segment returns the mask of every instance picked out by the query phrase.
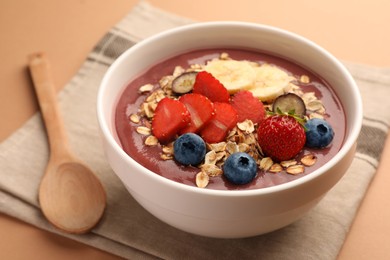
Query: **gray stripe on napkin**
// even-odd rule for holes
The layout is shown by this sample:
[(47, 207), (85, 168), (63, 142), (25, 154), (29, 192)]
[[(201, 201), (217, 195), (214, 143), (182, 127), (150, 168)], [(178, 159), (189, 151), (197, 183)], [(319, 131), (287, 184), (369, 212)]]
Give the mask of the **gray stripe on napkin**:
[(363, 125), (361, 132), (358, 138), (357, 147), (357, 152), (364, 154), (373, 158), (374, 158), (379, 161), (385, 142), (387, 134), (387, 132), (386, 132), (381, 129), (366, 125)]
[(124, 51), (128, 49), (136, 43), (120, 35), (116, 35), (115, 33), (109, 32), (102, 39), (95, 47), (93, 50), (93, 52), (102, 54), (106, 57), (111, 59), (114, 60), (121, 55)]

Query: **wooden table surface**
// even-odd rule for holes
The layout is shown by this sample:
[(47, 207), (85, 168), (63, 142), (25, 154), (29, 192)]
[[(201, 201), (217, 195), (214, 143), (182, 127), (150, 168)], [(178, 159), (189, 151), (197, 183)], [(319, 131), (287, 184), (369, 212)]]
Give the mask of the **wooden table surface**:
[[(0, 42), (0, 123), (0, 141), (4, 140), (22, 125), (39, 109), (26, 68), (26, 58), (29, 53), (40, 50), (46, 51), (51, 59), (55, 83), (59, 91), (69, 81), (79, 68), (89, 52), (110, 27), (126, 15), (138, 1), (132, 0), (105, 1), (101, 0), (71, 0), (67, 1), (53, 0), (30, 1), (26, 0), (1, 0), (0, 5), (0, 31), (2, 35)], [(356, 1), (320, 0), (316, 1), (302, 0), (288, 1), (278, 0), (270, 1), (246, 0), (236, 1), (216, 0), (212, 1), (202, 0), (192, 1), (170, 0), (149, 0), (149, 3), (173, 13), (201, 21), (216, 20), (238, 20), (262, 23), (280, 27), (300, 34), (318, 43), (340, 59), (369, 65), (390, 67), (390, 33), (388, 29), (390, 22), (390, 0), (364, 0)], [(390, 162), (383, 160), (360, 208), (353, 225), (339, 256), (340, 259), (390, 259), (390, 250), (388, 246), (390, 238), (390, 209), (389, 205), (390, 191), (390, 177), (387, 173), (390, 169)], [(44, 231), (0, 213), (0, 259), (64, 259), (75, 258), (116, 259), (117, 257), (71, 240)], [(383, 156), (384, 159), (390, 157), (390, 139), (388, 138)]]

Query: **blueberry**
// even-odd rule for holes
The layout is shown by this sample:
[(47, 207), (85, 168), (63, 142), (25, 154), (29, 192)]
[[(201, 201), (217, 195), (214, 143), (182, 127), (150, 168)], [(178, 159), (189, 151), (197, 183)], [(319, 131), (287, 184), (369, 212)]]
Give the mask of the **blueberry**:
[(234, 184), (246, 184), (252, 181), (257, 173), (257, 165), (255, 161), (249, 154), (242, 152), (237, 152), (230, 155), (225, 162), (223, 166), (223, 170), (224, 174), (228, 181)]
[(205, 156), (206, 152), (206, 145), (203, 139), (199, 136), (195, 134), (191, 133), (187, 133), (180, 136), (174, 143), (174, 157), (176, 161), (184, 165), (197, 165), (201, 163)]
[(322, 119), (317, 118), (313, 118), (313, 119), (308, 120), (305, 125), (306, 129), (306, 143), (305, 145), (310, 148), (323, 148), (327, 146), (332, 142), (334, 135), (334, 131), (330, 124), (324, 120)]

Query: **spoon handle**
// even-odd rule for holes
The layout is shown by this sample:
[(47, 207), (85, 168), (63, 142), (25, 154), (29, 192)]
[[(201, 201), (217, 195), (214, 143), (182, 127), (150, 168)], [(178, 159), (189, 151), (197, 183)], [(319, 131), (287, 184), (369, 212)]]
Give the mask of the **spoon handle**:
[(35, 53), (28, 56), (28, 61), (31, 74), (41, 111), (45, 124), (50, 146), (51, 156), (58, 158), (64, 158), (68, 153), (68, 148), (66, 132), (64, 126), (60, 113), (56, 98), (56, 91), (51, 76), (51, 70), (49, 61), (45, 53), (41, 52)]

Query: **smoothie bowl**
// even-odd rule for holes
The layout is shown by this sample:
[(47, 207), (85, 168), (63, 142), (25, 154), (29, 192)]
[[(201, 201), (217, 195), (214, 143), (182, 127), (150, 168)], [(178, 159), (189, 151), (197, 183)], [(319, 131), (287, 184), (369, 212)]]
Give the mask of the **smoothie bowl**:
[(189, 25), (166, 31), (142, 41), (123, 53), (111, 66), (103, 79), (98, 93), (97, 114), (106, 155), (111, 166), (132, 196), (149, 212), (166, 223), (184, 231), (204, 236), (223, 238), (236, 238), (260, 235), (283, 227), (296, 221), (317, 204), (345, 173), (352, 161), (362, 122), (362, 106), (359, 91), (352, 77), (341, 63), (325, 50), (307, 39), (280, 29), (257, 24), (238, 22), (208, 22)]

